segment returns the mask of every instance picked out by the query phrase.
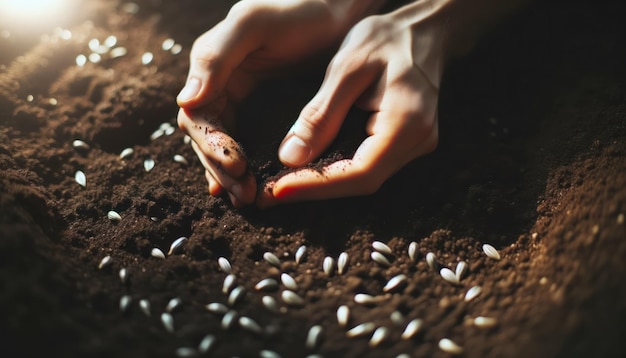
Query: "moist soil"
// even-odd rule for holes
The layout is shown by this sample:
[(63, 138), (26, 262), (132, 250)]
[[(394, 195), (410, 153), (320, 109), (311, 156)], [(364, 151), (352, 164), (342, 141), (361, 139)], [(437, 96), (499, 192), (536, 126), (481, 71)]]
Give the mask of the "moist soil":
[[(80, 3), (72, 18), (53, 26), (0, 25), (0, 352), (3, 357), (61, 356), (66, 357), (167, 357), (190, 354), (224, 357), (256, 357), (265, 349), (289, 358), (315, 354), (327, 357), (439, 357), (449, 355), (438, 348), (439, 339), (452, 338), (468, 357), (623, 357), (626, 334), (626, 86), (625, 6), (623, 2), (540, 2), (529, 7), (485, 38), (469, 56), (452, 64), (443, 81), (439, 106), (441, 140), (437, 151), (411, 163), (370, 196), (286, 205), (266, 210), (232, 208), (227, 197), (210, 197), (201, 166), (180, 130), (151, 140), (149, 136), (165, 122), (177, 126), (175, 97), (186, 77), (189, 50), (195, 38), (223, 18), (232, 4), (220, 1), (137, 1), (138, 11), (126, 3), (102, 0)], [(260, 182), (284, 169), (276, 159), (276, 148), (300, 109), (315, 93), (323, 77), (323, 66), (267, 83), (236, 107), (239, 139)], [(227, 303), (218, 257), (226, 257), (245, 293), (230, 309), (259, 323), (262, 332), (252, 332), (236, 322), (224, 330), (221, 315), (207, 311), (207, 303)], [(367, 114), (356, 110), (350, 113), (339, 139), (321, 161), (347, 156), (361, 140)], [(277, 279), (286, 272), (296, 280), (304, 305), (290, 307), (279, 298), (284, 287), (259, 293), (254, 284), (268, 277)], [(77, 66), (77, 55), (90, 55), (89, 40), (104, 40), (112, 34), (128, 53), (115, 59), (103, 49), (100, 62)], [(346, 330), (366, 321), (388, 329), (388, 337), (376, 347), (369, 346), (369, 335), (348, 339)], [(460, 260), (470, 267), (458, 286), (445, 281), (424, 260), (433, 251), (440, 266), (454, 269)], [(337, 258), (342, 251), (350, 255), (346, 273), (327, 276), (321, 268), (325, 257)], [(387, 243), (392, 251), (389, 268), (370, 260), (373, 240)], [(182, 301), (172, 312), (174, 332), (165, 329), (160, 317), (173, 297)], [(420, 332), (407, 339), (400, 337), (408, 321), (418, 318), (424, 321)], [(314, 324), (324, 327), (317, 346), (306, 347), (307, 332)], [(348, 327), (338, 325), (335, 312), (341, 304), (352, 309)], [(195, 348), (210, 333), (216, 343), (206, 352), (177, 350), (181, 347)], [(390, 292), (382, 292), (387, 280), (402, 273), (407, 281)], [(474, 326), (473, 317), (495, 317), (497, 324), (489, 329)], [(501, 260), (489, 259), (481, 250), (486, 242), (499, 249)], [(365, 306), (354, 302), (355, 293), (372, 294), (377, 302)], [(183, 47), (178, 55), (161, 48), (167, 37)], [(173, 254), (167, 255), (171, 242), (184, 235), (189, 241)], [(278, 312), (269, 311), (261, 301), (266, 294), (278, 300)], [(264, 252), (273, 252), (282, 260), (279, 269), (263, 260)], [(483, 292), (471, 302), (463, 301), (466, 291), (477, 284)], [(300, 245), (307, 245), (306, 257), (297, 265), (293, 257)], [(406, 254), (410, 242), (418, 243), (415, 262)], [(79, 169), (87, 175), (85, 188), (73, 179)], [(150, 301), (150, 316), (138, 306), (141, 299)], [(166, 259), (151, 257), (153, 247), (165, 251)], [(106, 218), (110, 209), (122, 215), (119, 222)], [(147, 157), (157, 162), (150, 172), (143, 168)], [(140, 59), (146, 51), (155, 57), (145, 66)], [(120, 299), (128, 295), (133, 301), (120, 310)], [(120, 159), (122, 149), (134, 148), (132, 156)], [(86, 142), (88, 149), (71, 145), (76, 138)], [(111, 256), (110, 264), (98, 269), (102, 258)], [(175, 154), (185, 156), (187, 164), (172, 160)], [(118, 274), (123, 267), (129, 275), (123, 283)]]

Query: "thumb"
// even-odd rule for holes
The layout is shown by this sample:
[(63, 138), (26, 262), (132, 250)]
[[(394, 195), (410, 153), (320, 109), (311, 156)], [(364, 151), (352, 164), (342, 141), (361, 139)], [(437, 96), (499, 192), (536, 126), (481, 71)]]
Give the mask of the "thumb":
[(234, 69), (238, 67), (248, 54), (260, 47), (261, 43), (261, 32), (257, 28), (259, 23), (239, 15), (239, 12), (231, 11), (229, 16), (210, 30), (202, 35), (195, 41), (190, 53), (190, 68), (186, 83), (184, 87), (177, 96), (177, 104), (184, 108), (196, 108), (204, 105), (214, 100), (222, 91), (226, 85)]
[(318, 92), (314, 97), (304, 108), (279, 147), (279, 158), (284, 165), (291, 167), (299, 167), (309, 163), (316, 158), (327, 148), (337, 135), (346, 115), (359, 96), (370, 86), (380, 72), (375, 64), (367, 62), (367, 57), (362, 58), (340, 51), (330, 63), (324, 80)]

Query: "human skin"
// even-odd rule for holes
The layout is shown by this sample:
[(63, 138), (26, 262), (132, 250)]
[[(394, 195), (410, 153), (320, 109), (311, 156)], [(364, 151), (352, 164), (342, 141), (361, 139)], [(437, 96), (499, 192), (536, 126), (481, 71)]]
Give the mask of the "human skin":
[[(434, 150), (438, 143), (437, 106), (442, 72), (451, 58), (465, 54), (486, 29), (507, 13), (519, 7), (523, 0), (491, 3), (487, 0), (420, 0), (383, 15), (373, 15), (385, 2), (378, 0), (243, 0), (234, 6), (223, 21), (197, 39), (191, 51), (190, 70), (186, 85), (177, 98), (180, 109), (178, 117), (179, 126), (193, 138), (195, 150), (205, 168), (210, 193), (215, 196), (226, 189), (235, 207), (256, 203), (260, 208), (290, 202), (372, 194), (398, 170), (413, 160)], [(229, 136), (220, 119), (225, 117), (226, 102), (243, 99), (255, 85), (275, 71), (306, 60), (340, 43), (339, 48), (327, 67), (325, 78), (318, 92), (304, 108), (279, 147), (278, 157), (285, 166), (299, 168), (258, 189), (252, 173), (248, 172), (245, 156), (234, 139)], [(354, 105), (370, 113), (366, 126), (367, 137), (358, 148), (352, 158), (341, 160), (318, 170), (301, 168), (320, 156), (335, 138), (348, 111)]]

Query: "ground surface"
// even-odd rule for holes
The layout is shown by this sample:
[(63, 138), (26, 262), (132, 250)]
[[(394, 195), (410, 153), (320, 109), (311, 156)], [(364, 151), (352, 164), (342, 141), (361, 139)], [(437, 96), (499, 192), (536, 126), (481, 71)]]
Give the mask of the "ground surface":
[[(616, 357), (625, 355), (626, 321), (626, 87), (624, 5), (617, 1), (594, 4), (579, 2), (538, 4), (483, 42), (469, 57), (453, 65), (444, 80), (440, 103), (441, 143), (436, 152), (411, 164), (386, 183), (377, 194), (367, 197), (293, 205), (260, 212), (256, 209), (234, 210), (224, 198), (209, 198), (200, 165), (179, 130), (151, 141), (150, 136), (164, 121), (175, 125), (175, 96), (185, 80), (188, 51), (194, 38), (224, 16), (230, 4), (194, 1), (161, 2), (138, 1), (140, 11), (109, 1), (92, 1), (62, 25), (73, 35), (45, 27), (37, 34), (0, 26), (0, 295), (0, 337), (3, 357), (38, 356), (174, 356), (178, 347), (196, 347), (208, 333), (217, 338), (208, 355), (254, 357), (264, 348), (292, 358), (315, 353), (328, 357), (446, 356), (436, 345), (445, 336), (463, 346), (466, 357), (591, 356)], [(303, 76), (272, 83), (238, 106), (240, 138), (260, 177), (280, 170), (274, 151), (303, 104), (314, 94), (323, 72), (316, 69)], [(218, 269), (217, 258), (229, 258), (238, 284), (246, 288), (245, 295), (232, 309), (255, 320), (265, 331), (253, 334), (236, 324), (227, 330), (221, 328), (221, 315), (206, 311), (208, 302), (228, 302), (221, 286), (226, 274)], [(368, 321), (389, 328), (389, 338), (375, 349), (368, 346), (368, 337), (348, 338), (334, 317), (338, 305), (351, 307), (350, 327)], [(286, 306), (280, 299), (282, 289), (260, 293), (253, 286), (264, 277), (278, 278), (282, 271), (293, 275), (305, 304), (301, 307)], [(129, 53), (117, 59), (103, 53), (101, 62), (76, 66), (76, 56), (91, 53), (87, 44), (92, 37), (102, 41), (113, 34)], [(448, 283), (426, 265), (425, 253), (434, 252), (440, 265), (454, 269), (462, 259), (470, 266), (459, 286)], [(344, 250), (350, 256), (346, 274), (327, 277), (321, 269), (324, 256), (337, 257)], [(388, 269), (369, 260), (372, 240), (385, 241), (393, 251)], [(172, 312), (175, 331), (169, 334), (159, 320), (170, 299), (179, 297), (182, 304)], [(341, 143), (355, 143), (364, 115), (352, 113)], [(167, 252), (172, 241), (182, 236), (190, 238), (182, 249), (164, 260), (150, 256), (154, 246)], [(322, 341), (315, 349), (305, 349), (306, 332), (316, 323), (323, 327)], [(422, 331), (408, 340), (400, 337), (409, 319), (423, 319)], [(388, 278), (405, 273), (408, 283), (387, 295), (382, 290)], [(355, 293), (369, 293), (381, 301), (367, 307), (353, 302)], [(502, 256), (500, 262), (486, 257), (481, 251), (482, 243), (494, 244)], [(498, 325), (489, 329), (474, 327), (473, 317), (494, 317)], [(175, 55), (160, 48), (167, 37), (182, 45), (182, 53)], [(260, 301), (265, 294), (279, 300), (280, 313), (270, 312)], [(283, 259), (279, 270), (261, 258), (267, 250)], [(483, 292), (471, 302), (463, 302), (465, 292), (476, 284)], [(301, 245), (309, 247), (304, 261), (295, 265), (294, 254)], [(410, 261), (406, 250), (413, 240), (419, 246), (416, 262)], [(146, 316), (137, 303), (144, 298), (151, 303), (151, 316)], [(87, 174), (85, 188), (73, 180), (77, 169)], [(133, 299), (125, 313), (118, 305), (124, 294)], [(154, 54), (153, 62), (143, 66), (140, 56), (148, 50)], [(116, 210), (123, 219), (117, 223), (106, 218), (108, 210)], [(144, 170), (144, 159), (153, 158), (157, 164), (149, 173)], [(122, 284), (117, 272), (125, 267), (130, 277)], [(87, 142), (89, 149), (72, 147), (75, 138)], [(97, 269), (104, 256), (112, 256), (111, 265)], [(135, 152), (122, 160), (119, 153), (130, 146)], [(175, 153), (186, 157), (188, 164), (173, 161)], [(403, 314), (392, 321), (393, 311)]]

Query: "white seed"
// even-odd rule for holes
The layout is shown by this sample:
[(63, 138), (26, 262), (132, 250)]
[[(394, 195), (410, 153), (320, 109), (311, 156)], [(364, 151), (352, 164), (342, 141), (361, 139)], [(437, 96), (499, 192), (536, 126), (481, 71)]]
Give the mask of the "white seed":
[(270, 252), (265, 252), (263, 255), (264, 260), (270, 264), (271, 265), (280, 268), (281, 262), (280, 264), (280, 259), (274, 254)]
[(291, 306), (303, 306), (305, 303), (304, 299), (294, 292), (289, 290), (284, 290), (281, 294), (282, 301)]
[(324, 273), (328, 276), (331, 276), (333, 272), (334, 268), (334, 260), (332, 257), (328, 256), (324, 258), (323, 265), (323, 269)]
[(111, 58), (116, 58), (121, 57), (126, 55), (128, 51), (127, 50), (125, 47), (116, 47), (110, 51), (110, 54)]
[(191, 144), (191, 140), (192, 140), (190, 136), (186, 135), (185, 135), (183, 139), (183, 143), (187, 145)]
[(484, 244), (482, 247), (483, 251), (488, 257), (496, 260), (500, 260), (502, 258), (501, 257), (498, 251), (492, 245), (488, 244)]
[(221, 303), (220, 303), (214, 302), (216, 303), (210, 303), (205, 306), (207, 310), (213, 313), (218, 314), (224, 314), (229, 311), (228, 310), (227, 306)]
[(186, 237), (180, 237), (174, 241), (170, 246), (170, 248), (168, 252), (168, 255), (172, 255), (175, 252), (182, 248), (184, 244), (188, 241), (188, 238)]
[(127, 2), (123, 4), (121, 8), (122, 10), (123, 11), (129, 14), (136, 14), (139, 12), (140, 8), (138, 4), (134, 2)]
[(262, 296), (262, 302), (265, 307), (269, 310), (273, 312), (279, 312), (279, 308), (278, 303), (274, 297), (265, 295), (267, 296)]
[(134, 149), (132, 148), (125, 148), (120, 154), (120, 159), (124, 159), (130, 156), (134, 153)]
[(182, 45), (178, 44), (175, 44), (171, 49), (170, 53), (171, 52), (174, 56), (175, 55), (179, 54), (182, 50)]
[(158, 248), (153, 248), (151, 252), (151, 256), (155, 257), (156, 258), (165, 259), (165, 256), (163, 252)]
[(75, 181), (80, 185), (84, 187), (86, 186), (86, 176), (83, 171), (79, 170), (75, 173)]
[(468, 302), (472, 300), (478, 296), (482, 292), (482, 288), (479, 286), (472, 286), (467, 292), (464, 299), (467, 303)]
[(107, 213), (107, 215), (108, 219), (112, 221), (120, 221), (122, 218), (118, 212), (112, 210)]
[(87, 58), (85, 55), (81, 54), (80, 54), (76, 57), (75, 61), (77, 66), (79, 67), (83, 67), (87, 62)]
[(497, 324), (497, 320), (494, 318), (490, 317), (478, 316), (473, 321), (473, 322), (476, 327), (483, 328), (489, 328), (493, 327)]
[(189, 347), (180, 347), (176, 349), (176, 356), (182, 358), (193, 357), (197, 356), (198, 352), (195, 348)]
[(95, 64), (99, 63), (100, 62), (102, 58), (100, 54), (96, 53), (90, 53), (88, 57), (89, 61)]
[(188, 164), (188, 162), (184, 156), (177, 154), (173, 156), (173, 158), (175, 162), (177, 162), (183, 164)]
[(377, 251), (375, 251), (371, 253), (371, 259), (375, 262), (383, 266), (389, 267), (391, 265), (389, 261), (384, 255)]
[(222, 319), (221, 324), (222, 329), (227, 330), (231, 327), (237, 315), (236, 311), (232, 310), (231, 310), (224, 314), (224, 315)]
[(198, 347), (198, 351), (201, 353), (206, 353), (214, 346), (216, 339), (217, 338), (213, 335), (209, 334), (203, 338)]
[(146, 52), (142, 55), (141, 60), (141, 61), (143, 65), (147, 65), (151, 63), (154, 58), (154, 55), (150, 52)]
[(225, 257), (221, 257), (219, 258), (218, 259), (218, 265), (221, 271), (222, 271), (229, 274), (232, 273), (232, 267), (228, 259), (224, 258)]
[(343, 252), (339, 255), (337, 263), (338, 270), (338, 274), (342, 275), (345, 271), (347, 268), (349, 257), (347, 253), (345, 252)]
[(129, 295), (125, 295), (120, 298), (119, 306), (120, 310), (120, 311), (124, 312), (129, 308), (131, 303), (132, 303), (132, 297)]
[(399, 311), (395, 310), (397, 311), (392, 312), (390, 316), (390, 320), (395, 324), (397, 325), (401, 325), (404, 323), (405, 319), (404, 315)]
[(104, 44), (106, 47), (110, 48), (114, 47), (117, 43), (117, 39), (116, 36), (112, 35), (110, 35), (105, 39)]
[(101, 260), (98, 266), (99, 269), (101, 269), (111, 264), (112, 262), (112, 257), (108, 255)]
[(255, 286), (255, 290), (260, 291), (269, 291), (274, 290), (278, 288), (278, 283), (275, 279), (271, 278), (267, 278), (258, 282)]
[(410, 339), (416, 335), (419, 332), (423, 325), (423, 320), (421, 319), (414, 319), (409, 322), (401, 335), (402, 340), (403, 339)]
[(371, 295), (367, 294), (359, 293), (354, 296), (354, 301), (359, 304), (366, 305), (375, 304), (378, 300), (377, 298)]
[(174, 39), (168, 38), (164, 40), (162, 44), (162, 50), (167, 51), (171, 50), (172, 46), (173, 47), (175, 43)]
[(126, 268), (121, 268), (119, 271), (119, 277), (122, 283), (124, 284), (127, 282), (128, 278), (128, 272)]
[(170, 300), (166, 306), (166, 312), (170, 313), (174, 311), (175, 309), (179, 307), (182, 302), (180, 298), (174, 298)]
[(297, 250), (295, 254), (295, 260), (297, 264), (300, 264), (302, 262), (305, 257), (307, 248), (306, 246), (302, 245)]
[(72, 142), (72, 146), (75, 148), (80, 149), (89, 149), (89, 145), (85, 142), (77, 139)]
[(400, 287), (407, 282), (407, 277), (403, 274), (399, 274), (390, 279), (387, 283), (383, 288), (384, 293), (385, 292), (389, 292), (395, 289)]
[(139, 306), (143, 313), (148, 317), (152, 316), (151, 315), (150, 302), (146, 299), (141, 299), (139, 302)]
[(323, 331), (323, 329), (321, 325), (314, 325), (308, 330), (305, 346), (309, 349), (315, 349), (319, 343), (321, 338), (321, 335)]
[(443, 268), (440, 270), (440, 274), (443, 279), (453, 284), (459, 284), (459, 282), (457, 278), (455, 273), (451, 270), (447, 268)]
[(222, 288), (222, 293), (225, 294), (229, 294), (236, 284), (236, 276), (233, 274), (229, 274), (225, 277)]
[(460, 282), (464, 276), (467, 270), (468, 266), (466, 262), (464, 261), (460, 261), (457, 265), (455, 271), (455, 276), (456, 276), (458, 281)]
[(396, 358), (410, 358), (412, 357), (408, 354), (404, 353), (402, 354), (400, 354), (395, 357)]
[(227, 304), (232, 307), (233, 306), (243, 298), (245, 294), (245, 288), (242, 286), (236, 286), (231, 292), (227, 300)]
[(463, 352), (463, 348), (455, 343), (455, 342), (447, 338), (444, 338), (439, 341), (438, 345), (441, 350), (447, 353), (454, 354), (460, 354)]
[(390, 247), (384, 243), (380, 241), (375, 241), (373, 242), (372, 243), (372, 247), (374, 250), (379, 252), (385, 255), (392, 255), (392, 251)]
[(409, 245), (408, 249), (408, 253), (409, 257), (413, 262), (416, 261), (417, 256), (418, 244), (415, 242), (411, 242)]
[(96, 38), (92, 38), (88, 43), (88, 47), (91, 51), (95, 51), (99, 48), (100, 44), (100, 41)]
[(438, 264), (435, 257), (434, 253), (430, 252), (428, 252), (426, 256), (426, 260), (428, 265), (431, 269), (436, 271), (438, 268)]
[(154, 167), (155, 165), (155, 161), (151, 158), (149, 158), (144, 160), (144, 168), (146, 172), (150, 172)]
[(257, 334), (261, 334), (263, 333), (263, 329), (262, 328), (257, 322), (252, 319), (248, 317), (243, 316), (239, 318), (239, 323), (241, 327), (253, 333)]
[(384, 327), (378, 327), (374, 332), (369, 342), (369, 346), (372, 347), (376, 347), (385, 341), (389, 336), (390, 332), (388, 328)]
[(350, 338), (358, 337), (367, 335), (371, 333), (375, 330), (376, 326), (373, 322), (366, 322), (368, 323), (363, 323), (356, 326), (346, 332), (346, 336)]
[(348, 306), (344, 305), (341, 305), (337, 310), (337, 314), (336, 312), (338, 324), (342, 327), (344, 327), (348, 324), (350, 316), (350, 310)]
[(273, 351), (269, 350), (261, 350), (259, 353), (260, 357), (263, 358), (281, 358), (281, 356), (277, 353)]
[(281, 276), (281, 281), (284, 286), (289, 290), (295, 291), (298, 287), (296, 282), (290, 275), (286, 273), (282, 273)]
[(174, 321), (173, 317), (170, 313), (166, 312), (165, 312), (161, 314), (161, 321), (165, 329), (170, 333), (174, 333), (175, 328), (174, 327)]

